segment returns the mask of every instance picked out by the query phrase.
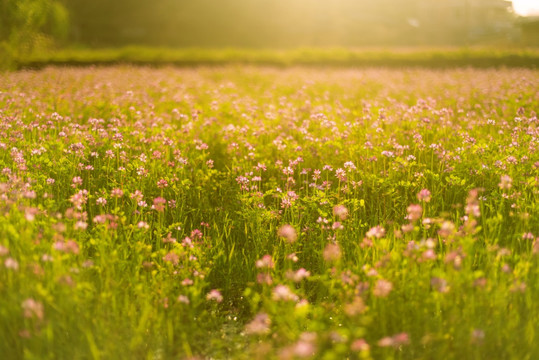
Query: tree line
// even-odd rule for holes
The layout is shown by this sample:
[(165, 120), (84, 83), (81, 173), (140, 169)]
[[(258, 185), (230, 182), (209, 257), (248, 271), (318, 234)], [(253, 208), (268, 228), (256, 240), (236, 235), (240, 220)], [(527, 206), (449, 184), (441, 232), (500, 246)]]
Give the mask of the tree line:
[[(44, 47), (54, 42), (95, 46), (114, 46), (131, 44), (157, 46), (242, 47), (346, 46), (379, 45), (457, 45), (469, 40), (470, 34), (482, 34), (490, 32), (503, 36), (504, 28), (491, 29), (476, 22), (475, 15), (483, 17), (480, 6), (505, 3), (499, 0), (441, 0), (434, 2), (427, 0), (294, 0), (112, 0), (0, 0), (0, 43), (11, 44), (19, 50)], [(506, 10), (503, 5), (487, 10), (506, 11), (507, 18), (511, 18), (509, 2)]]

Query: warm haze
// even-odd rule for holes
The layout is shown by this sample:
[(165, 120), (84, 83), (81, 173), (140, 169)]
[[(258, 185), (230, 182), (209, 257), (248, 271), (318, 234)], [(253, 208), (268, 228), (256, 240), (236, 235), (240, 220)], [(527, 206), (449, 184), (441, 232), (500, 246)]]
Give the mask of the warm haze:
[(513, 7), (516, 14), (523, 16), (532, 16), (539, 15), (539, 0), (513, 0)]
[(539, 47), (537, 2), (483, 0), (0, 0), (0, 360), (177, 360), (326, 360), (539, 359)]

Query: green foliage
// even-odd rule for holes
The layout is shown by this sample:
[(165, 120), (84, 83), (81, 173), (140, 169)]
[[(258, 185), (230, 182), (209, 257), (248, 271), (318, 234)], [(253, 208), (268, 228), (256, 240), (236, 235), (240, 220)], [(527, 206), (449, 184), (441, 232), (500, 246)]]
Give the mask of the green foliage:
[(340, 48), (302, 48), (290, 50), (216, 49), (189, 48), (185, 49), (141, 47), (130, 46), (126, 47), (103, 49), (72, 49), (68, 48), (51, 52), (42, 52), (18, 57), (14, 65), (18, 68), (40, 68), (51, 65), (64, 66), (83, 66), (124, 64), (158, 66), (173, 65), (183, 67), (209, 65), (264, 65), (282, 67), (288, 67), (300, 65), (315, 66), (348, 67), (362, 66), (360, 67), (379, 66), (399, 68), (405, 67), (450, 68), (467, 66), (479, 68), (500, 67), (522, 67), (535, 68), (539, 62), (539, 51), (531, 49), (497, 49), (493, 48), (443, 49), (430, 48), (401, 50), (402, 51)]
[(67, 11), (61, 2), (52, 0), (0, 0), (0, 53), (5, 57), (4, 61), (0, 66), (5, 67), (10, 65), (9, 60), (21, 56), (26, 56), (33, 53), (43, 51), (51, 48), (57, 40), (65, 39), (69, 30), (69, 16)]
[(70, 0), (67, 4), (73, 19), (74, 41), (92, 46), (112, 46), (135, 44), (143, 44), (149, 46), (253, 47), (258, 48), (282, 48), (304, 46), (322, 47), (333, 46), (351, 47), (358, 46), (461, 45), (479, 42), (490, 44), (511, 43), (515, 40), (510, 3), (501, 1), (485, 1), (470, 3), (464, 2), (413, 0), (334, 0), (330, 1), (312, 0), (209, 0), (157, 0), (152, 2), (137, 0)]

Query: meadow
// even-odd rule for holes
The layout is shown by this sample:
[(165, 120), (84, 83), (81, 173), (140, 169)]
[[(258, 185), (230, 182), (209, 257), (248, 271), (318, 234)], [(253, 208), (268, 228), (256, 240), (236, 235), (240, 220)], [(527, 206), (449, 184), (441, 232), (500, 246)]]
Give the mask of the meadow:
[(0, 355), (5, 359), (539, 359), (539, 198), (539, 70), (531, 68), (476, 69), (277, 67), (230, 65), (198, 68), (148, 67), (53, 68), (0, 73)]

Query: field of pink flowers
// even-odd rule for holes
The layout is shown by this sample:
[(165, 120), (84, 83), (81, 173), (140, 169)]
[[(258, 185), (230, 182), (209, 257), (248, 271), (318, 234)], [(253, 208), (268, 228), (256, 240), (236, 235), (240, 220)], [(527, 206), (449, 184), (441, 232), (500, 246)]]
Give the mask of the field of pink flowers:
[(539, 138), (539, 69), (499, 69), (409, 70), (235, 67), (190, 69), (117, 67), (76, 69), (70, 68), (0, 73), (0, 352), (2, 359), (346, 359), (539, 359)]

